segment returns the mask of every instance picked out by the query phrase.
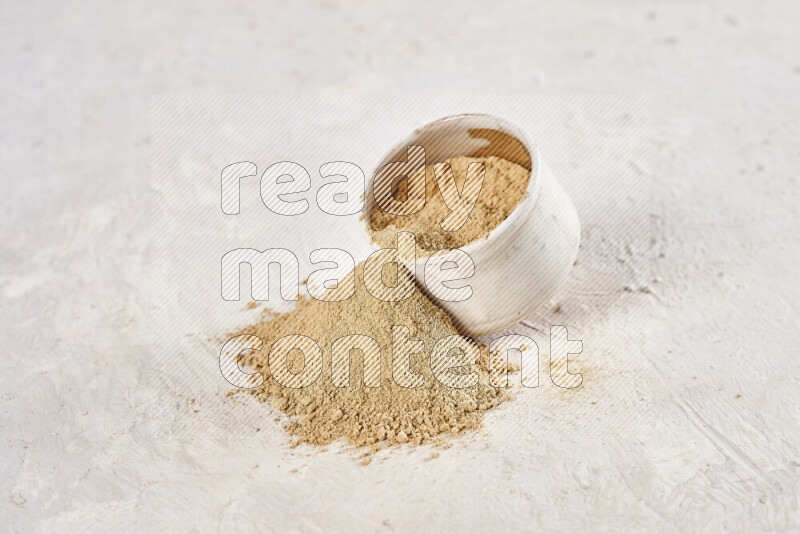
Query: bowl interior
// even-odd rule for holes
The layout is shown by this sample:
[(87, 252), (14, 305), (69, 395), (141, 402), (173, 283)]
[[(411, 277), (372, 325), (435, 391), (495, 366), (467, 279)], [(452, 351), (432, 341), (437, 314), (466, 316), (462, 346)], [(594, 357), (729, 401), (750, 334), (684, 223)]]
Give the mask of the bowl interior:
[[(425, 164), (429, 165), (459, 156), (482, 157), (496, 156), (512, 162), (532, 171), (536, 165), (537, 155), (535, 147), (531, 146), (522, 130), (505, 120), (487, 115), (468, 114), (443, 118), (417, 129), (404, 141), (395, 146), (383, 159), (375, 169), (368, 181), (365, 209), (365, 221), (368, 226), (375, 203), (373, 192), (373, 178), (382, 167), (391, 162), (408, 161), (408, 147), (412, 145), (422, 146), (425, 150)], [(406, 177), (402, 176), (390, 188), (401, 199), (404, 195)], [(529, 181), (527, 189), (532, 192), (532, 185)], [(423, 165), (419, 164), (411, 172)]]

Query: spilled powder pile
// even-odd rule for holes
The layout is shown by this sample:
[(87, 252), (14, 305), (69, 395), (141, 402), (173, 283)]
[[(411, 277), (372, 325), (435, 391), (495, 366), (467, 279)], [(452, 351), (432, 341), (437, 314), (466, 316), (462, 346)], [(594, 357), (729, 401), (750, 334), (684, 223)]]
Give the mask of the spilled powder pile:
[[(442, 437), (480, 427), (484, 412), (511, 398), (505, 390), (489, 385), (489, 364), (485, 347), (477, 364), (460, 368), (460, 374), (476, 371), (480, 379), (475, 386), (462, 389), (449, 388), (440, 383), (432, 373), (429, 359), (432, 347), (442, 338), (458, 333), (447, 315), (430, 301), (415, 287), (411, 297), (401, 302), (386, 302), (374, 298), (363, 285), (363, 262), (354, 270), (356, 292), (352, 298), (335, 303), (303, 298), (291, 312), (242, 329), (236, 335), (250, 334), (258, 336), (265, 342), (261, 352), (248, 351), (243, 358), (244, 365), (263, 373), (264, 381), (258, 388), (247, 391), (263, 403), (269, 401), (290, 418), (287, 428), (297, 443), (326, 444), (342, 439), (357, 446), (371, 446), (373, 451), (392, 443), (439, 443)], [(313, 384), (302, 389), (284, 388), (270, 376), (268, 361), (269, 349), (276, 340), (289, 334), (301, 334), (315, 340), (324, 354), (322, 374)], [(362, 351), (351, 350), (349, 386), (340, 388), (333, 385), (331, 377), (331, 344), (337, 339), (352, 334), (370, 335), (381, 347), (380, 387), (365, 387)], [(392, 379), (392, 328), (395, 324), (408, 327), (411, 339), (423, 340), (425, 353), (411, 356), (411, 370), (425, 376), (424, 386), (414, 389), (403, 388)], [(303, 369), (304, 359), (300, 350), (293, 350), (288, 357), (288, 369), (295, 374)], [(387, 269), (384, 279), (389, 286), (398, 281), (396, 269)], [(502, 369), (502, 364), (495, 363), (495, 369)]]
[[(415, 233), (421, 255), (426, 256), (435, 251), (450, 248), (459, 248), (488, 236), (491, 231), (507, 218), (525, 196), (531, 173), (528, 169), (507, 160), (497, 157), (478, 158), (464, 156), (445, 160), (451, 167), (458, 191), (463, 192), (468, 165), (473, 162), (483, 163), (486, 169), (482, 189), (472, 212), (464, 224), (457, 231), (445, 232), (439, 224), (450, 212), (439, 190), (432, 165), (417, 170), (412, 177), (426, 171), (426, 199), (424, 207), (416, 213), (405, 216), (398, 216), (384, 211), (376, 204), (370, 214), (370, 232), (372, 240), (383, 248), (396, 247), (398, 230), (407, 230)], [(407, 184), (404, 179), (399, 188), (395, 188), (395, 196), (402, 201)]]

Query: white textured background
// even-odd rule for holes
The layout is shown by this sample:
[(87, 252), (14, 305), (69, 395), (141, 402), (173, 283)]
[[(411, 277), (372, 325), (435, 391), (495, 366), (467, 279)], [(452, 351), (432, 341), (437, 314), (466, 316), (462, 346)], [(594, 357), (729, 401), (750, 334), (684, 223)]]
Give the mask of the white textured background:
[[(0, 386), (0, 528), (14, 532), (107, 531), (569, 531), (798, 531), (798, 415), (798, 199), (800, 83), (800, 8), (796, 2), (702, 2), (394, 3), (180, 3), (167, 0), (157, 3), (5, 2), (0, 9), (0, 102), (2, 347)], [(650, 248), (625, 248), (625, 226), (583, 238), (589, 268), (611, 265), (597, 294), (564, 293), (566, 321), (584, 341), (585, 388), (569, 396), (542, 386), (490, 415), (485, 433), (472, 436), (430, 461), (429, 450), (400, 449), (364, 467), (336, 447), (320, 454), (287, 449), (279, 426), (258, 407), (224, 404), (217, 395), (198, 396), (191, 406), (176, 395), (184, 383), (160, 384), (150, 321), (150, 96), (161, 93), (387, 92), (573, 94), (617, 93), (650, 95), (647, 179), (650, 183)], [(570, 162), (550, 157), (544, 145), (543, 156), (566, 183)], [(649, 262), (647, 277), (626, 264)], [(554, 322), (547, 309), (531, 325)], [(594, 123), (571, 116), (578, 128)], [(185, 352), (175, 360), (189, 366)]]

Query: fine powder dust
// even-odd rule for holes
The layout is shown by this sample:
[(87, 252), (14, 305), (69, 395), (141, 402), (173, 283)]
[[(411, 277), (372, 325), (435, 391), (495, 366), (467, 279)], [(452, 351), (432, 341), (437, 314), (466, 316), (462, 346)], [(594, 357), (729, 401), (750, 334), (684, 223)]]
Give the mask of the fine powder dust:
[[(235, 335), (255, 334), (264, 341), (263, 351), (247, 351), (242, 358), (244, 365), (263, 374), (264, 382), (256, 388), (247, 391), (262, 402), (269, 402), (290, 418), (287, 429), (297, 443), (324, 445), (340, 439), (358, 446), (371, 446), (372, 451), (393, 443), (441, 443), (441, 438), (480, 427), (484, 412), (511, 398), (504, 388), (495, 388), (489, 383), (490, 367), (486, 347), (482, 348), (480, 362), (460, 369), (462, 373), (477, 371), (479, 379), (475, 386), (462, 389), (450, 388), (440, 383), (430, 369), (430, 355), (433, 345), (442, 338), (458, 333), (447, 315), (423, 295), (416, 286), (410, 298), (397, 302), (380, 301), (369, 293), (363, 283), (363, 262), (349, 276), (355, 276), (355, 294), (347, 300), (332, 303), (302, 297), (294, 310), (243, 329)], [(323, 371), (314, 383), (302, 389), (287, 388), (277, 383), (270, 375), (268, 358), (269, 350), (275, 340), (290, 334), (300, 334), (316, 341), (323, 354)], [(361, 351), (351, 350), (349, 387), (336, 387), (331, 380), (331, 345), (336, 339), (353, 334), (368, 335), (377, 341), (381, 349), (381, 386), (366, 387), (363, 378), (363, 360)], [(424, 353), (411, 355), (411, 370), (425, 376), (425, 384), (412, 390), (398, 385), (392, 377), (392, 327), (396, 325), (408, 327), (411, 338), (424, 341)], [(290, 372), (297, 373), (303, 369), (304, 358), (300, 350), (293, 350), (287, 359)], [(397, 282), (397, 268), (393, 275), (383, 276), (389, 285)], [(504, 362), (494, 361), (494, 370), (503, 369)]]
[[(529, 170), (513, 162), (495, 156), (483, 158), (464, 156), (445, 160), (451, 167), (458, 191), (463, 191), (468, 165), (473, 162), (483, 163), (486, 169), (482, 189), (472, 212), (464, 224), (457, 231), (445, 232), (439, 224), (450, 212), (438, 188), (433, 165), (428, 165), (415, 171), (408, 179), (426, 172), (426, 194), (424, 207), (415, 214), (400, 216), (385, 212), (376, 204), (370, 212), (369, 227), (372, 240), (383, 248), (396, 247), (398, 230), (414, 231), (422, 255), (426, 256), (437, 250), (460, 248), (485, 237), (504, 220), (508, 217), (525, 196), (531, 174)], [(408, 183), (404, 180), (395, 190), (395, 196), (403, 196)]]

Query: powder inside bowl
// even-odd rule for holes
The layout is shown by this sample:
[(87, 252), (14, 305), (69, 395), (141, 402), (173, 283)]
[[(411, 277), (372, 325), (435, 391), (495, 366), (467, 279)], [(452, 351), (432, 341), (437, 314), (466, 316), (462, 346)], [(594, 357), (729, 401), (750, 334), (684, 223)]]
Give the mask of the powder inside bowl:
[[(396, 233), (400, 230), (414, 231), (421, 254), (426, 257), (437, 250), (459, 248), (487, 237), (491, 231), (507, 218), (525, 196), (531, 174), (529, 170), (513, 162), (497, 157), (461, 157), (445, 160), (451, 167), (458, 190), (463, 191), (468, 165), (473, 162), (483, 163), (485, 167), (485, 176), (481, 192), (468, 219), (458, 230), (451, 232), (444, 231), (439, 224), (450, 212), (439, 190), (432, 165), (428, 165), (415, 171), (412, 176), (426, 172), (426, 202), (422, 209), (413, 214), (400, 216), (385, 212), (376, 204), (370, 213), (368, 229), (372, 240), (383, 248), (395, 247), (397, 243)], [(393, 187), (395, 197), (404, 197), (407, 184), (405, 180)]]
[[(276, 408), (291, 418), (286, 429), (300, 442), (322, 445), (341, 439), (358, 446), (371, 446), (376, 449), (387, 443), (420, 443), (432, 441), (480, 426), (484, 412), (510, 398), (505, 389), (493, 387), (489, 382), (490, 370), (487, 349), (483, 349), (478, 363), (461, 370), (479, 373), (476, 386), (460, 389), (449, 388), (438, 381), (430, 369), (430, 356), (433, 345), (442, 338), (458, 333), (448, 316), (424, 296), (415, 286), (411, 298), (398, 302), (387, 302), (374, 298), (363, 285), (363, 262), (349, 276), (356, 276), (355, 296), (339, 302), (327, 302), (302, 298), (292, 312), (249, 326), (236, 333), (257, 335), (264, 341), (264, 351), (246, 353), (242, 363), (263, 374), (264, 382), (258, 388), (246, 390), (262, 402), (271, 401)], [(289, 334), (301, 334), (315, 340), (323, 353), (323, 372), (313, 384), (302, 389), (285, 388), (270, 376), (268, 354), (274, 341)], [(362, 351), (352, 351), (349, 387), (336, 387), (331, 381), (331, 345), (337, 339), (350, 334), (370, 335), (381, 346), (381, 382), (379, 387), (365, 387)], [(425, 381), (421, 387), (410, 389), (398, 385), (392, 377), (392, 329), (394, 325), (408, 327), (411, 338), (423, 340), (425, 353), (411, 356), (411, 370), (423, 374)], [(288, 358), (290, 372), (297, 372), (304, 366), (301, 351), (293, 351)], [(396, 269), (393, 280), (387, 275), (387, 284), (397, 283)], [(502, 369), (503, 364), (494, 361), (494, 369)]]

